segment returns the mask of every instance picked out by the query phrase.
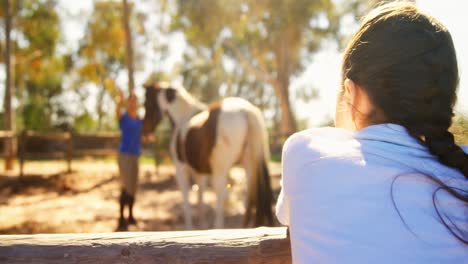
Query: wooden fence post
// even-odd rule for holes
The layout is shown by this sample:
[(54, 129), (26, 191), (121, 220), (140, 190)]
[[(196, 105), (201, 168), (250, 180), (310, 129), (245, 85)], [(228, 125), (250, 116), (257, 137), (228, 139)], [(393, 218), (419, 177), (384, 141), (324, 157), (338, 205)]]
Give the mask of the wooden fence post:
[(71, 173), (72, 172), (72, 168), (73, 150), (73, 138), (74, 134), (71, 132), (67, 132), (66, 141), (66, 150), (67, 168), (67, 173)]
[(27, 134), (26, 130), (23, 130), (20, 135), (20, 139), (18, 143), (19, 147), (19, 160), (20, 162), (19, 175), (21, 179), (24, 175), (24, 165), (26, 152), (27, 142)]
[(159, 136), (157, 131), (156, 130), (156, 134), (154, 142), (154, 158), (156, 173), (156, 177), (160, 176), (159, 175), (159, 166), (160, 162), (159, 158), (160, 158), (159, 152), (160, 146), (158, 145), (159, 141), (158, 140), (158, 136)]

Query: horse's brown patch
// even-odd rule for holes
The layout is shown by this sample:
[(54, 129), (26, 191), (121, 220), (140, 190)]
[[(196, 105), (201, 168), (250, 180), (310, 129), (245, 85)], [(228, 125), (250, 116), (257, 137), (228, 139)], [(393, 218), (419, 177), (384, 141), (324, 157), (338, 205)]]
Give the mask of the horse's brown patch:
[(209, 161), (211, 156), (212, 151), (216, 142), (217, 134), (217, 128), (219, 116), (221, 109), (221, 102), (216, 103), (211, 105), (208, 110), (209, 114), (206, 120), (198, 126), (194, 126), (189, 129), (185, 138), (185, 144), (179, 143), (179, 138), (177, 141), (177, 155), (180, 156), (182, 161), (186, 162), (195, 170), (200, 173), (211, 173), (212, 169)]
[(167, 102), (169, 103), (173, 102), (176, 98), (177, 94), (177, 89), (170, 87), (162, 88), (159, 83), (154, 84), (144, 84), (145, 92), (145, 103), (144, 101), (145, 115), (143, 121), (143, 133), (147, 134), (154, 131), (154, 130), (159, 124), (163, 118), (164, 114), (168, 116), (173, 129), (175, 126), (175, 122), (172, 116), (166, 111), (163, 112), (160, 106), (158, 101), (158, 97), (161, 92), (164, 92)]
[(157, 125), (159, 124), (163, 117), (163, 113), (161, 111), (159, 104), (157, 100), (158, 95), (161, 89), (156, 85), (151, 85), (147, 84), (149, 85), (144, 85), (145, 89), (145, 103), (144, 101), (145, 115), (143, 121), (143, 133), (147, 134), (153, 132)]

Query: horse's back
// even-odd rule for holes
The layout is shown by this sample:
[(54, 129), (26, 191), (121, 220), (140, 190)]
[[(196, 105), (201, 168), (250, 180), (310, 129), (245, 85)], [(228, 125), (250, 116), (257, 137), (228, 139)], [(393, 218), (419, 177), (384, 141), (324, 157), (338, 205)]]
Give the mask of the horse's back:
[(214, 104), (222, 105), (221, 106), (222, 112), (241, 112), (247, 110), (251, 110), (252, 108), (256, 108), (255, 106), (248, 101), (242, 98), (238, 97), (228, 97)]

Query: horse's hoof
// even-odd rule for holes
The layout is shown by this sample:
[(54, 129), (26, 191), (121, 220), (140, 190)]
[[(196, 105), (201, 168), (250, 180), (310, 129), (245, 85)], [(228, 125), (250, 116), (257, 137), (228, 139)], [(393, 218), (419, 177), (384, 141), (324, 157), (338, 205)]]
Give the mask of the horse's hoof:
[(124, 219), (119, 219), (118, 225), (116, 229), (116, 232), (128, 231), (128, 224), (126, 220)]
[(132, 217), (133, 218), (129, 218), (128, 221), (128, 225), (136, 225), (137, 223), (137, 221)]

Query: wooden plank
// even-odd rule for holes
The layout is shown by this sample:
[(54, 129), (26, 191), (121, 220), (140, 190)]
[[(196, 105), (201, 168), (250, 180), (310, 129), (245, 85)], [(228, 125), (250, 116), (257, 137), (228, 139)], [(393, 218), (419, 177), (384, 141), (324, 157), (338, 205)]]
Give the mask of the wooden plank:
[(291, 263), (290, 239), (286, 236), (286, 229), (281, 227), (273, 228), (262, 227), (254, 229), (245, 229), (161, 232), (136, 232), (85, 234), (58, 234), (36, 235), (10, 235), (0, 236), (0, 263), (166, 263), (170, 264), (191, 263), (207, 264), (212, 263), (260, 263), (283, 264)]
[(2, 130), (4, 131), (0, 131), (0, 139), (8, 139), (14, 137), (15, 137), (15, 133), (12, 131), (8, 131)]
[(59, 140), (63, 141), (68, 140), (72, 137), (71, 133), (67, 132), (49, 132), (45, 133), (43, 132), (27, 131), (26, 134), (27, 137), (34, 137), (42, 139), (53, 140)]
[(30, 159), (28, 160), (35, 159), (66, 159), (66, 152), (64, 151), (50, 151), (46, 152), (25, 152), (24, 155), (24, 159)]

